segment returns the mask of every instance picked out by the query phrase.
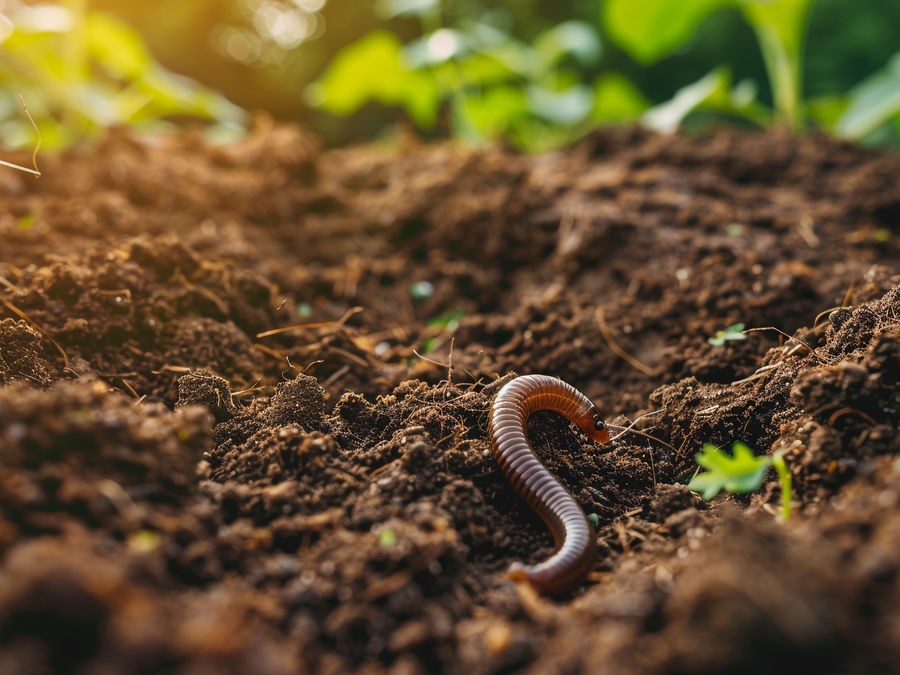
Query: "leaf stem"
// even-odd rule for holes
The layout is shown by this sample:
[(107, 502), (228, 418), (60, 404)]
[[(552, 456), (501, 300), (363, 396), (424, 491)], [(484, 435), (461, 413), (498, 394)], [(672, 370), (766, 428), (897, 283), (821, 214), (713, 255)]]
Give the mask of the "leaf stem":
[(778, 476), (781, 488), (781, 513), (783, 521), (789, 520), (791, 513), (792, 491), (792, 476), (784, 460), (783, 455), (779, 452), (772, 455), (772, 464), (775, 469)]

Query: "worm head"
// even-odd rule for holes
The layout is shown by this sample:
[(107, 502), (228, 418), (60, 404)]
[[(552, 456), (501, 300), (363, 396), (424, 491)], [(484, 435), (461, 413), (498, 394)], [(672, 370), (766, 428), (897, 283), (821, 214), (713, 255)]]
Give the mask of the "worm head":
[(584, 417), (583, 422), (579, 425), (588, 436), (597, 443), (603, 444), (609, 442), (609, 431), (599, 411), (596, 407), (592, 407), (588, 414)]

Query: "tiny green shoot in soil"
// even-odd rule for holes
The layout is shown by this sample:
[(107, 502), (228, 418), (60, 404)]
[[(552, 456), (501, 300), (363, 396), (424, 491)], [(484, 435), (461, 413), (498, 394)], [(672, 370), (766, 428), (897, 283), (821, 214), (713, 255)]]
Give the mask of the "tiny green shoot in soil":
[(391, 548), (396, 544), (397, 540), (396, 533), (391, 529), (384, 529), (379, 532), (378, 537), (378, 543), (381, 548)]
[(699, 466), (708, 470), (696, 475), (688, 484), (689, 489), (699, 493), (707, 500), (714, 498), (722, 489), (731, 494), (742, 494), (756, 491), (760, 488), (770, 468), (774, 468), (778, 477), (781, 489), (781, 515), (784, 521), (789, 519), (791, 514), (792, 486), (791, 474), (781, 454), (777, 453), (771, 456), (755, 456), (750, 447), (737, 440), (732, 446), (732, 452), (730, 456), (713, 444), (706, 443), (695, 458)]
[(746, 336), (743, 331), (745, 327), (745, 323), (737, 323), (718, 331), (708, 339), (708, 343), (716, 347), (723, 347), (729, 341), (738, 341), (745, 340)]
[(428, 353), (436, 348), (448, 335), (453, 333), (458, 328), (460, 319), (465, 316), (465, 312), (461, 310), (457, 310), (441, 315), (429, 320), (426, 325), (429, 333), (429, 337), (422, 341), (422, 349), (423, 353)]

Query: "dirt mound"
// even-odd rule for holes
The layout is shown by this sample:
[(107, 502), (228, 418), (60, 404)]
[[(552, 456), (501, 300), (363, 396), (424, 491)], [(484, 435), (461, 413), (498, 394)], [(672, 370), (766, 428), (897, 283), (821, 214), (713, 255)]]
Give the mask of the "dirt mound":
[[(306, 132), (261, 122), (246, 142), (226, 148), (206, 148), (196, 135), (136, 139), (117, 131), (101, 144), (53, 158), (41, 182), (11, 174), (0, 185), (10, 208), (0, 223), (0, 672), (367, 672), (371, 673), (622, 672), (888, 671), (900, 661), (895, 613), (900, 544), (896, 479), (900, 296), (897, 274), (900, 160), (822, 138), (721, 131), (703, 137), (659, 136), (630, 128), (599, 132), (570, 149), (538, 157), (412, 142), (323, 152)], [(552, 551), (551, 535), (499, 474), (485, 437), (490, 400), (509, 371), (559, 375), (595, 399), (611, 423), (635, 429), (598, 448), (552, 413), (536, 413), (527, 426), (537, 454), (598, 523), (598, 560), (587, 582), (565, 597), (544, 599), (504, 578), (511, 561), (541, 561)], [(794, 518), (776, 523), (777, 483), (772, 479), (756, 494), (704, 502), (685, 487), (701, 444), (737, 441), (784, 456), (794, 479)], [(708, 339), (737, 322), (755, 330), (717, 343)]]

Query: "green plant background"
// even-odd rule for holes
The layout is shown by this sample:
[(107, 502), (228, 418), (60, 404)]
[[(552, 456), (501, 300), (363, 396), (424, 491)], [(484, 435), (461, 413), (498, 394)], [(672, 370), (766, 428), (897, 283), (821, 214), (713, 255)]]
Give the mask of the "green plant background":
[[(152, 127), (194, 116), (215, 121), (220, 129), (233, 128), (243, 120), (238, 107), (310, 124), (332, 144), (363, 140), (388, 132), (398, 121), (407, 120), (427, 136), (457, 135), (479, 143), (501, 140), (531, 151), (568, 143), (594, 125), (642, 120), (663, 129), (701, 125), (724, 118), (741, 125), (788, 124), (802, 130), (815, 126), (864, 143), (899, 144), (900, 121), (900, 0), (681, 0), (499, 0), (479, 2), (469, 0), (160, 0), (154, 3), (120, 0), (68, 0), (57, 4), (78, 18), (70, 31), (23, 31), (16, 21), (18, 11), (35, 3), (0, 0), (0, 84), (0, 142), (8, 147), (32, 142), (14, 95), (23, 93), (49, 145), (65, 145), (114, 123)], [(796, 54), (794, 103), (788, 87), (770, 87), (772, 45), (785, 45)], [(453, 40), (432, 40), (451, 55), (440, 61), (426, 48), (435, 34), (456, 39), (456, 51), (446, 49)], [(309, 30), (300, 40), (284, 29), (300, 21)], [(799, 17), (805, 34), (791, 29), (791, 13)], [(771, 17), (767, 33), (751, 20)], [(347, 59), (352, 50), (363, 51), (356, 63)], [(173, 76), (185, 74), (203, 87)]]

